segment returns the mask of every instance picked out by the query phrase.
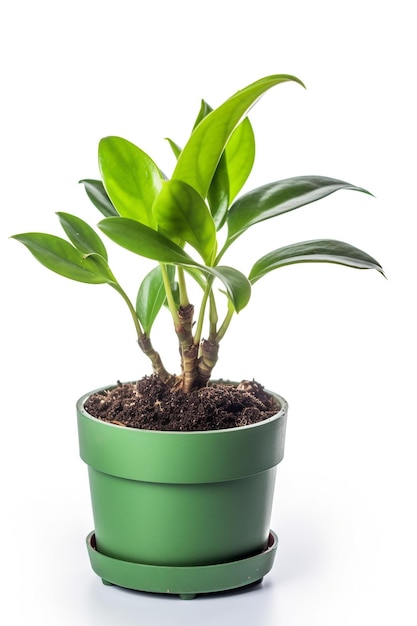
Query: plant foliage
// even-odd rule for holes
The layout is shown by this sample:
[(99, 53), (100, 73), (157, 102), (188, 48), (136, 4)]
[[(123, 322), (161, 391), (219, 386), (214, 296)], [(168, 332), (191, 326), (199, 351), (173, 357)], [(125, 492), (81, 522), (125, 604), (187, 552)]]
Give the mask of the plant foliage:
[[(106, 248), (98, 233), (81, 219), (71, 214), (60, 212), (58, 216), (67, 239), (44, 233), (27, 233), (14, 236), (47, 268), (70, 279), (91, 284), (108, 284), (119, 293), (126, 303), (134, 322), (140, 347), (151, 360), (154, 371), (163, 379), (188, 392), (207, 383), (217, 359), (219, 346), (235, 313), (241, 311), (249, 302), (253, 285), (271, 271), (287, 265), (308, 262), (330, 262), (360, 269), (374, 269), (383, 274), (382, 266), (368, 254), (349, 244), (335, 240), (323, 239), (292, 244), (269, 252), (256, 261), (248, 275), (220, 261), (236, 240), (256, 224), (312, 203), (340, 190), (369, 191), (340, 180), (319, 176), (301, 176), (273, 182), (240, 194), (251, 172), (255, 157), (255, 138), (247, 113), (261, 96), (274, 86), (288, 81), (304, 86), (298, 78), (288, 75), (271, 75), (256, 81), (233, 95), (214, 110), (203, 100), (190, 136), (183, 148), (168, 138), (177, 161), (171, 178), (167, 179), (152, 159), (143, 150), (124, 138), (113, 136), (103, 138), (99, 144), (99, 166), (102, 180), (85, 179), (81, 181), (89, 198), (104, 217), (97, 226), (111, 240), (129, 251), (157, 262), (154, 268), (142, 279), (134, 305), (110, 269)], [(182, 374), (175, 376), (167, 372), (151, 341), (153, 324), (164, 304), (170, 311), (179, 343)], [(195, 282), (202, 294), (197, 310), (189, 300), (187, 286), (190, 280)], [(221, 319), (219, 298), (224, 300)]]

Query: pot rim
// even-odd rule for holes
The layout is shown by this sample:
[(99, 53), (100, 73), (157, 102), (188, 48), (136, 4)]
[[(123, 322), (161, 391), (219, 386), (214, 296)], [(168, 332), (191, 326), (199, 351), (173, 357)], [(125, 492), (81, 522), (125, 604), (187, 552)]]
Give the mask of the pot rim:
[(283, 459), (288, 403), (276, 393), (267, 391), (281, 403), (281, 409), (271, 417), (249, 425), (226, 429), (191, 431), (170, 431), (141, 429), (116, 425), (91, 416), (84, 408), (84, 402), (91, 392), (81, 397), (77, 403), (78, 431), (81, 458), (94, 470), (123, 478), (158, 483), (205, 483), (232, 480), (256, 474), (274, 468)]
[[(103, 423), (110, 427), (132, 431), (139, 431), (147, 433), (164, 433), (164, 435), (176, 436), (181, 435), (194, 436), (203, 434), (209, 436), (217, 433), (249, 430), (255, 428), (261, 424), (266, 424), (285, 416), (288, 410), (288, 402), (280, 395), (265, 388), (264, 392), (276, 399), (280, 407), (278, 411), (270, 417), (251, 424), (229, 428), (205, 430), (184, 431), (176, 430), (165, 430), (138, 428), (127, 426), (121, 426), (96, 417), (92, 415), (85, 409), (84, 405), (87, 399), (93, 394), (112, 389), (118, 385), (112, 384), (100, 387), (84, 394), (78, 400), (76, 404), (77, 411), (87, 418), (96, 421)], [(234, 381), (224, 380), (213, 380), (212, 383), (219, 383), (232, 386), (240, 383)], [(133, 383), (137, 381), (127, 381), (127, 383)]]

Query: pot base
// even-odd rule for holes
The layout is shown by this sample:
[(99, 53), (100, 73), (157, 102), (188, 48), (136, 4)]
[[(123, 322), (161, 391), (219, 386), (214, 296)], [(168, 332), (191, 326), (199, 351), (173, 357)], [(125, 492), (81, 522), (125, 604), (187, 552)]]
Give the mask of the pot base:
[(87, 547), (92, 568), (95, 573), (102, 578), (104, 584), (117, 586), (138, 591), (178, 595), (182, 599), (193, 599), (199, 594), (212, 593), (237, 589), (260, 582), (264, 576), (271, 570), (275, 557), (278, 541), (277, 535), (271, 530), (268, 540), (268, 545), (264, 551), (256, 555), (235, 561), (205, 566), (158, 566), (129, 562), (109, 557), (99, 552), (96, 547), (95, 534), (93, 530), (87, 537)]

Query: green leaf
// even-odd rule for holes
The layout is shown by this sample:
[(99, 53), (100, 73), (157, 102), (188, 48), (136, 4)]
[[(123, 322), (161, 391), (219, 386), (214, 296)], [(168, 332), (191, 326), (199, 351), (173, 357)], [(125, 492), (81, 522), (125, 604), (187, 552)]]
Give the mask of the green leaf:
[(247, 117), (236, 128), (230, 138), (225, 151), (228, 175), (229, 175), (229, 205), (231, 204), (245, 183), (248, 178), (253, 166), (255, 158), (255, 140), (252, 125)]
[(246, 181), (252, 169), (255, 157), (255, 142), (252, 127), (248, 119), (249, 118), (245, 118), (242, 123), (238, 125), (232, 134), (220, 159), (211, 183), (208, 194), (208, 199), (217, 230), (218, 230), (224, 225), (230, 204), (241, 189)]
[[(153, 324), (158, 314), (166, 299), (166, 294), (161, 269), (159, 265), (145, 276), (139, 288), (136, 303), (136, 311), (140, 322), (146, 334), (149, 335)], [(167, 266), (168, 275), (172, 285), (174, 281), (175, 270), (174, 266)]]
[(172, 140), (170, 138), (166, 138), (173, 152), (175, 157), (178, 159), (179, 156), (181, 152), (181, 147)]
[(248, 279), (239, 271), (228, 267), (211, 267), (205, 266), (193, 260), (182, 248), (160, 233), (134, 220), (126, 218), (109, 217), (101, 221), (98, 226), (112, 241), (137, 254), (163, 263), (176, 265), (187, 268), (196, 269), (216, 277), (221, 280), (236, 311), (240, 311), (249, 301), (251, 289)]
[(225, 249), (250, 227), (255, 224), (301, 207), (325, 197), (341, 189), (349, 189), (369, 193), (364, 189), (336, 179), (318, 176), (301, 176), (270, 183), (249, 192), (240, 197), (231, 207), (227, 216), (228, 236)]
[(213, 110), (211, 106), (203, 99), (202, 98), (199, 111), (193, 127), (193, 131), (197, 127), (200, 122)]
[[(224, 151), (220, 158), (214, 174), (208, 191), (207, 198), (212, 216), (217, 230), (223, 226), (230, 203), (229, 198), (229, 178), (226, 161), (225, 153)], [(202, 100), (199, 112), (194, 125), (193, 129), (214, 109), (204, 100)]]
[(98, 226), (110, 239), (119, 245), (141, 256), (164, 263), (179, 265), (183, 265), (198, 266), (188, 254), (179, 246), (159, 232), (135, 220), (128, 218), (118, 217), (109, 217), (101, 221)]
[(291, 245), (272, 251), (261, 258), (254, 264), (249, 275), (249, 279), (252, 284), (268, 273), (277, 268), (292, 264), (308, 262), (326, 262), (339, 264), (359, 269), (374, 269), (383, 274), (383, 270), (380, 264), (373, 258), (361, 250), (347, 243), (335, 240), (324, 239), (303, 242)]
[(149, 259), (163, 263), (201, 268), (202, 266), (194, 261), (182, 248), (159, 232), (134, 220), (124, 217), (107, 217), (98, 224), (98, 227), (113, 241), (127, 250)]
[(104, 268), (91, 257), (82, 253), (65, 240), (57, 236), (41, 233), (26, 233), (13, 236), (13, 238), (23, 243), (40, 263), (50, 270), (67, 278), (85, 283), (94, 284), (113, 283), (112, 276), (107, 274)]
[[(210, 208), (217, 230), (221, 228), (224, 224), (229, 206), (246, 181), (252, 169), (255, 155), (255, 143), (253, 131), (250, 122), (246, 117), (233, 131), (220, 158), (211, 182), (207, 196)], [(193, 129), (214, 109), (203, 100)], [(179, 157), (180, 150), (176, 156)]]
[(216, 229), (219, 230), (224, 224), (229, 206), (229, 178), (225, 153), (223, 153), (220, 159), (215, 172), (209, 189), (207, 198), (209, 203), (211, 214), (212, 214)]
[(211, 268), (213, 274), (222, 281), (226, 288), (228, 296), (236, 312), (241, 311), (249, 302), (251, 294), (251, 285), (249, 281), (242, 273), (235, 269), (227, 266), (218, 266), (215, 268)]
[(269, 89), (274, 86), (287, 81), (293, 81), (303, 85), (298, 78), (288, 75), (272, 75), (259, 80), (242, 89), (205, 117), (195, 128), (180, 155), (173, 175), (173, 179), (182, 180), (195, 188), (203, 198), (206, 198), (215, 170), (231, 134), (244, 116), (256, 101)]
[(201, 196), (190, 186), (179, 180), (170, 180), (165, 182), (154, 204), (153, 211), (159, 229), (171, 239), (186, 241), (199, 252), (206, 263), (211, 264), (216, 253), (216, 229), (209, 210)]
[(84, 184), (85, 190), (89, 198), (96, 208), (106, 217), (119, 215), (111, 202), (110, 198), (108, 196), (103, 184), (100, 180), (84, 179), (79, 181), (79, 182)]
[(150, 157), (134, 144), (122, 138), (113, 136), (102, 139), (99, 145), (99, 164), (105, 188), (113, 204), (121, 216), (131, 218), (151, 227), (156, 227), (152, 212), (152, 205), (162, 186), (161, 173)]
[(99, 255), (105, 260), (107, 261), (107, 251), (102, 241), (95, 231), (85, 222), (81, 219), (73, 215), (62, 212), (57, 213), (61, 224), (68, 237), (74, 246), (81, 252), (86, 254), (95, 253)]

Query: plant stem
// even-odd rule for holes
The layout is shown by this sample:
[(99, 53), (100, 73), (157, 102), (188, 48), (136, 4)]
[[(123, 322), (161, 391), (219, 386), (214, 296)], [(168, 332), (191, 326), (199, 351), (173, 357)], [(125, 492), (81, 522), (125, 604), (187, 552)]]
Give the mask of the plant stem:
[(194, 309), (193, 305), (189, 303), (185, 285), (184, 275), (179, 272), (178, 277), (182, 302), (177, 312), (165, 264), (161, 264), (161, 269), (169, 308), (174, 321), (175, 330), (178, 337), (181, 357), (182, 381), (182, 388), (185, 393), (189, 393), (194, 387), (197, 376), (197, 366), (198, 348), (194, 345), (192, 333), (192, 329)]
[(201, 302), (199, 314), (194, 337), (194, 344), (198, 346), (201, 341), (204, 320), (205, 316), (205, 311), (208, 299), (211, 293), (212, 289), (213, 277), (210, 277), (207, 281), (207, 285)]
[(179, 319), (176, 305), (173, 296), (169, 279), (165, 264), (161, 263), (160, 262), (160, 266), (164, 284), (167, 300), (168, 306), (174, 322), (175, 329), (177, 330), (181, 323)]
[(128, 296), (127, 295), (119, 284), (116, 282), (111, 284), (117, 292), (121, 295), (128, 307), (135, 325), (136, 330), (138, 338), (138, 340), (144, 335), (144, 331), (141, 326), (137, 316), (136, 311)]
[(219, 330), (216, 335), (216, 342), (219, 343), (223, 338), (229, 326), (234, 313), (234, 311), (233, 307), (229, 305), (228, 311), (222, 324)]
[(181, 322), (181, 327), (177, 330), (177, 334), (179, 341), (183, 379), (183, 391), (188, 394), (194, 387), (197, 376), (197, 369), (196, 371), (198, 352), (198, 347), (194, 344), (192, 331), (194, 308), (193, 304), (189, 304), (179, 309), (178, 316)]
[(211, 290), (210, 295), (210, 300), (209, 321), (210, 325), (209, 330), (209, 340), (211, 341), (215, 340), (217, 332), (218, 315), (217, 310), (216, 303), (213, 292)]
[(184, 271), (182, 267), (178, 267), (178, 283), (179, 287), (180, 305), (183, 309), (189, 305), (189, 301), (186, 284)]
[(210, 283), (210, 289), (207, 289), (207, 295), (203, 305), (206, 306), (207, 298), (208, 296), (210, 301), (209, 318), (209, 339), (207, 340), (203, 339), (200, 343), (200, 354), (197, 363), (197, 386), (202, 387), (206, 386), (211, 376), (212, 371), (218, 359), (219, 343), (217, 340), (217, 327), (218, 317), (216, 303), (211, 286), (212, 280)]
[(134, 307), (126, 293), (119, 284), (116, 282), (111, 284), (120, 295), (121, 295), (128, 307), (135, 325), (137, 336), (137, 341), (139, 346), (142, 351), (151, 361), (153, 367), (153, 371), (165, 382), (169, 381), (172, 377), (165, 368), (158, 352), (156, 352), (151, 343), (150, 338), (145, 333), (140, 324)]
[(201, 341), (201, 354), (198, 360), (197, 367), (198, 376), (197, 381), (198, 387), (202, 387), (207, 384), (211, 376), (212, 371), (218, 359), (219, 343), (206, 340)]
[(168, 373), (163, 364), (159, 354), (153, 347), (150, 339), (145, 333), (142, 336), (138, 338), (138, 342), (139, 346), (145, 355), (151, 360), (153, 368), (154, 373), (164, 382), (168, 382), (174, 380), (174, 376)]

